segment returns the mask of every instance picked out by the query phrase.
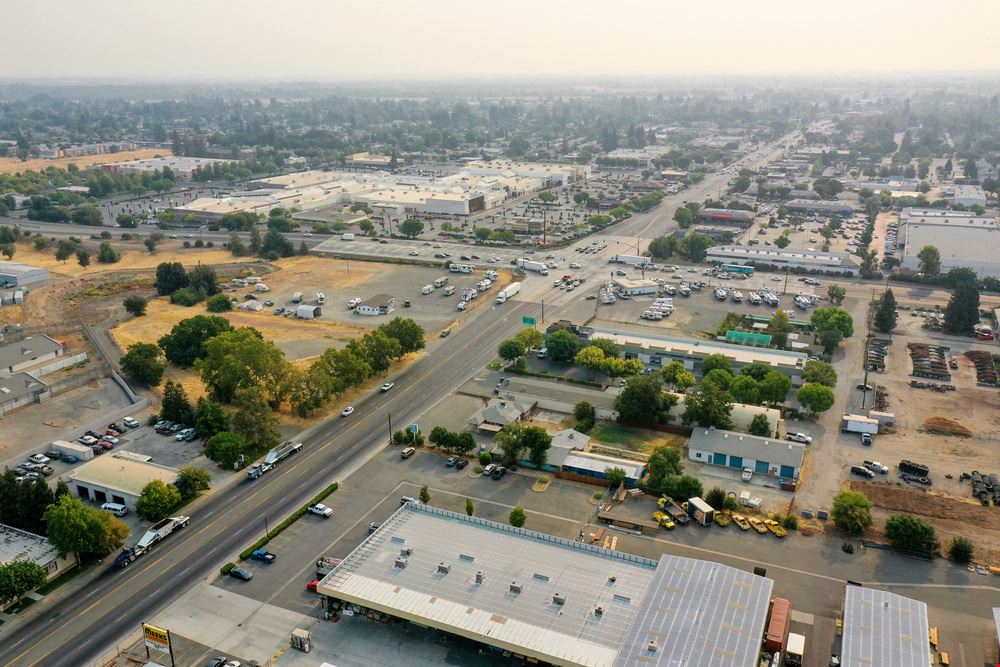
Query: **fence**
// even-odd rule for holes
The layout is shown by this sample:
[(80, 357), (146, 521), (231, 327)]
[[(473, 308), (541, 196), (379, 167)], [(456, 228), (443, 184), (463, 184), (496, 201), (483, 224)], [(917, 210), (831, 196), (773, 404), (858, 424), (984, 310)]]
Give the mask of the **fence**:
[(32, 375), (39, 378), (67, 367), (86, 361), (89, 356), (84, 352), (71, 356), (64, 356), (58, 358), (50, 364), (30, 371)]
[(57, 395), (107, 376), (106, 368), (98, 366), (88, 369), (82, 373), (73, 375), (64, 379), (49, 384), (51, 395)]

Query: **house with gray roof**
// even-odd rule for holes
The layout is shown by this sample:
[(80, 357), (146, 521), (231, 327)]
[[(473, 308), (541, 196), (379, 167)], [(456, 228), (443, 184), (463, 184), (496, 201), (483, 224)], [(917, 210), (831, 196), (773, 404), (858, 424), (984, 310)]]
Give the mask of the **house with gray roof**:
[(743, 433), (712, 428), (696, 427), (691, 434), (688, 444), (688, 459), (706, 464), (728, 467), (738, 470), (749, 468), (756, 474), (778, 477), (794, 481), (798, 478), (805, 449), (804, 444), (755, 436)]
[(481, 431), (493, 433), (499, 432), (503, 427), (509, 423), (521, 421), (533, 408), (533, 404), (522, 403), (514, 400), (497, 398), (491, 398), (486, 405), (475, 413), (468, 422), (471, 426)]
[(6, 377), (0, 376), (0, 417), (28, 404), (39, 402), (49, 397), (50, 390), (48, 385), (28, 373), (20, 372)]
[(27, 337), (20, 341), (0, 346), (0, 375), (9, 375), (43, 362), (65, 354), (65, 348), (61, 343), (42, 333), (41, 335)]
[[(76, 557), (72, 554), (68, 554), (64, 557), (59, 557), (58, 551), (46, 537), (27, 532), (4, 524), (0, 524), (0, 565), (5, 565), (17, 561), (28, 561), (36, 564), (44, 569), (49, 581), (77, 564)], [(0, 611), (10, 601), (0, 600)]]

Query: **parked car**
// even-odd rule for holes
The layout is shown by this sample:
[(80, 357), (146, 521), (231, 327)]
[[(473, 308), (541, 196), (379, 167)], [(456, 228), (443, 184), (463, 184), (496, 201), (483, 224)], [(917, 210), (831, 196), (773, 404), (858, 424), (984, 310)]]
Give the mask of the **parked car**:
[(504, 466), (498, 466), (492, 471), (491, 478), (494, 480), (499, 480), (506, 474), (507, 470)]
[(99, 455), (103, 454), (105, 450), (101, 444), (96, 443), (89, 446), (95, 455)]
[(495, 464), (488, 464), (484, 469), (482, 475), (485, 477), (491, 476), (493, 472), (498, 466)]
[(116, 429), (109, 428), (105, 431), (104, 436), (110, 436), (117, 437), (121, 435), (120, 431)]
[(47, 456), (40, 454), (33, 454), (27, 459), (31, 462), (36, 464), (43, 465), (47, 464), (51, 461)]
[(107, 451), (113, 450), (115, 445), (107, 440), (102, 440), (97, 444)]
[(86, 446), (92, 446), (97, 443), (97, 439), (93, 436), (89, 435), (85, 435), (79, 438), (78, 437), (78, 442)]
[(449, 467), (454, 467), (457, 463), (460, 457), (453, 455), (446, 460), (446, 466)]
[(182, 430), (176, 433), (175, 438), (176, 441), (182, 441), (186, 439), (188, 435), (194, 432), (194, 429), (189, 427)]
[(76, 463), (80, 460), (74, 455), (67, 455), (63, 457), (62, 461), (67, 464), (71, 465)]
[(371, 534), (375, 532), (380, 526), (380, 524), (375, 522), (371, 522), (369, 525), (368, 529), (368, 533)]
[(456, 469), (461, 470), (465, 468), (469, 463), (468, 459), (460, 458), (456, 464), (456, 466), (455, 464)]
[(400, 499), (400, 506), (404, 505), (408, 502), (417, 502), (413, 497), (407, 496), (402, 496)]
[(108, 442), (114, 445), (121, 443), (118, 437), (111, 435), (106, 435), (101, 438), (101, 441)]
[(867, 460), (863, 463), (866, 468), (882, 474), (887, 474), (889, 470), (888, 466), (885, 465), (877, 461), (871, 461)]
[(205, 667), (223, 667), (228, 659), (224, 656), (218, 656), (211, 659), (205, 664)]
[(273, 563), (277, 558), (275, 554), (264, 549), (257, 549), (251, 553), (250, 559), (262, 561), (267, 564)]
[(324, 519), (328, 519), (333, 514), (333, 510), (327, 506), (321, 503), (316, 504), (307, 506), (307, 511), (316, 515), (323, 517)]
[(239, 579), (243, 581), (250, 581), (253, 577), (253, 573), (249, 570), (245, 568), (241, 567), (235, 567), (228, 573), (231, 577)]
[(51, 461), (55, 461), (60, 460), (64, 457), (61, 452), (54, 450), (47, 452), (43, 455)]
[(870, 446), (873, 444), (873, 440), (871, 434), (867, 433), (861, 433), (860, 436), (862, 445), (866, 446)]
[(411, 447), (408, 447), (401, 450), (400, 455), (402, 459), (407, 459), (411, 457), (415, 454), (415, 448)]
[(793, 433), (788, 433), (786, 436), (786, 440), (791, 441), (803, 443), (807, 445), (811, 443), (813, 439), (812, 437), (800, 432), (795, 432)]
[(308, 582), (307, 585), (307, 590), (311, 592), (318, 592), (318, 585), (320, 580), (316, 579)]
[(141, 425), (139, 422), (133, 418), (127, 416), (122, 419), (122, 421), (127, 427), (132, 429), (137, 428)]
[(440, 332), (440, 338), (444, 338), (450, 335), (451, 331), (450, 327), (445, 329)]
[(869, 478), (869, 479), (874, 477), (875, 473), (871, 470), (863, 465), (851, 465), (851, 473), (862, 477)]
[(188, 428), (184, 424), (176, 423), (169, 428), (169, 433), (175, 434), (183, 429)]

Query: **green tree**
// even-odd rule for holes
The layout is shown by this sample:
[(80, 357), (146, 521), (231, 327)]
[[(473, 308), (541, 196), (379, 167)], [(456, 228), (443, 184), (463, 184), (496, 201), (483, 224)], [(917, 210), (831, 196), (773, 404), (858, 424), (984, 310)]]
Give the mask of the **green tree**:
[(530, 327), (524, 327), (518, 331), (514, 338), (522, 342), (527, 350), (541, 348), (544, 344), (544, 337), (536, 328)]
[(125, 228), (137, 228), (137, 223), (136, 219), (133, 215), (126, 213), (122, 213), (117, 215), (116, 220), (118, 227)]
[(699, 479), (689, 475), (679, 475), (668, 479), (666, 488), (661, 491), (678, 501), (683, 501), (688, 499), (702, 496), (703, 492), (703, 487)]
[(323, 363), (326, 373), (333, 379), (332, 392), (337, 395), (341, 395), (348, 390), (361, 384), (373, 374), (373, 370), (367, 362), (357, 354), (348, 349), (338, 350), (330, 348), (326, 351), (315, 364)]
[(160, 480), (152, 480), (143, 487), (140, 497), (136, 502), (136, 512), (142, 517), (151, 521), (158, 521), (168, 516), (181, 502), (181, 495), (176, 486), (172, 484), (167, 484)]
[(549, 191), (543, 191), (537, 195), (537, 198), (544, 203), (549, 204), (558, 201), (558, 196), (555, 192)]
[(840, 285), (830, 284), (828, 287), (827, 294), (830, 300), (833, 304), (838, 306), (841, 305), (846, 297), (846, 289)]
[(424, 223), (420, 220), (416, 218), (408, 218), (398, 225), (398, 231), (409, 238), (414, 238), (423, 232), (424, 228)]
[(90, 258), (91, 256), (89, 252), (84, 250), (79, 250), (75, 253), (79, 265), (84, 268), (88, 267), (90, 263)]
[(813, 185), (813, 190), (823, 199), (834, 199), (843, 189), (843, 185), (835, 178), (822, 177), (814, 180)]
[(419, 497), (420, 502), (425, 505), (429, 505), (431, 497), (429, 492), (428, 485), (425, 484), (420, 488)]
[(605, 353), (598, 347), (589, 345), (584, 347), (576, 354), (575, 363), (591, 371), (592, 377), (599, 370), (603, 368), (606, 360)]
[(235, 331), (232, 325), (225, 317), (217, 316), (196, 315), (181, 321), (172, 328), (170, 332), (159, 339), (158, 344), (164, 350), (167, 360), (180, 366), (191, 367), (198, 358), (205, 356), (206, 345), (209, 340), (225, 332)]
[(120, 360), (120, 368), (126, 375), (139, 382), (152, 386), (158, 385), (162, 379), (165, 368), (165, 364), (161, 351), (156, 345), (148, 343), (135, 343), (130, 345), (126, 353)]
[(683, 469), (680, 449), (672, 446), (661, 445), (654, 448), (647, 461), (648, 477), (648, 486), (654, 489), (661, 489), (665, 487), (669, 478), (679, 475)]
[(12, 259), (16, 252), (16, 247), (12, 244), (5, 244), (0, 247), (0, 252), (6, 257), (8, 261)]
[(234, 403), (237, 408), (231, 419), (233, 432), (243, 437), (248, 443), (255, 445), (257, 449), (270, 449), (278, 445), (281, 439), (277, 424), (277, 420), (272, 411), (262, 388), (257, 386), (245, 386), (236, 390), (234, 397)]
[(375, 228), (373, 223), (370, 220), (366, 219), (358, 223), (360, 231), (365, 234), (369, 236), (374, 235)]
[(243, 437), (235, 433), (223, 431), (213, 436), (206, 441), (205, 455), (224, 469), (233, 469), (240, 456), (246, 454), (248, 450), (247, 442)]
[(694, 375), (685, 369), (681, 362), (675, 360), (662, 367), (660, 371), (660, 376), (666, 384), (672, 386), (679, 391), (683, 391), (695, 385), (697, 380)]
[(917, 254), (918, 262), (918, 272), (926, 276), (935, 277), (939, 275), (941, 267), (941, 259), (939, 250), (934, 246), (924, 245)]
[(512, 363), (516, 360), (524, 356), (526, 351), (523, 343), (519, 340), (511, 338), (504, 341), (498, 346), (497, 354), (508, 363)]
[(98, 227), (103, 225), (103, 217), (99, 209), (92, 205), (83, 205), (72, 212), (72, 220), (75, 224)]
[(169, 296), (171, 303), (182, 306), (188, 307), (193, 306), (204, 300), (204, 293), (199, 290), (193, 289), (189, 287), (185, 287), (177, 290)]
[(210, 399), (203, 397), (198, 400), (194, 413), (194, 424), (199, 437), (207, 440), (217, 434), (229, 430), (229, 417), (220, 404)]
[(835, 402), (835, 394), (829, 387), (816, 383), (809, 383), (801, 385), (797, 393), (798, 401), (809, 410), (814, 413), (819, 413), (824, 412), (832, 407)]
[(252, 254), (258, 256), (262, 254), (263, 248), (263, 242), (260, 230), (257, 224), (255, 223), (250, 226), (250, 234), (249, 249)]
[(596, 347), (602, 350), (607, 357), (619, 357), (621, 354), (621, 347), (613, 341), (609, 339), (599, 338), (595, 338), (588, 341), (588, 346)]
[(10, 600), (19, 603), (21, 598), (24, 594), (37, 588), (46, 582), (47, 574), (44, 568), (29, 560), (13, 560), (0, 565), (0, 609), (4, 602)]
[(889, 517), (886, 522), (884, 532), (886, 537), (895, 549), (926, 553), (933, 553), (938, 547), (935, 529), (924, 521), (914, 516), (906, 514), (897, 514)]
[(64, 262), (74, 255), (77, 246), (72, 242), (66, 239), (62, 239), (58, 242), (55, 254), (55, 258), (59, 261)]
[(837, 494), (833, 499), (832, 514), (836, 527), (849, 534), (858, 534), (872, 525), (871, 509), (874, 505), (862, 492), (844, 491)]
[(600, 369), (610, 378), (627, 377), (641, 374), (645, 367), (639, 359), (624, 359), (613, 357), (609, 357), (604, 359)]
[(768, 364), (758, 362), (754, 362), (745, 366), (740, 369), (740, 375), (750, 376), (751, 377), (758, 382), (762, 381), (772, 369)]
[(605, 471), (604, 476), (609, 488), (617, 490), (625, 480), (626, 476), (624, 469), (617, 467), (611, 467)]
[(177, 383), (172, 380), (168, 380), (164, 387), (163, 397), (160, 414), (161, 419), (168, 420), (176, 423), (187, 424), (193, 422), (193, 411), (183, 386)]
[(100, 243), (97, 259), (99, 263), (109, 264), (116, 263), (120, 260), (121, 256), (119, 252), (107, 241)]
[(388, 370), (393, 360), (402, 356), (402, 348), (398, 341), (389, 337), (377, 329), (367, 334), (360, 339), (353, 339), (346, 348), (360, 357), (371, 367), (373, 374), (381, 374)]
[(213, 296), (219, 293), (219, 288), (217, 275), (214, 269), (209, 266), (199, 264), (188, 273), (188, 287), (200, 291), (207, 296)]
[(780, 249), (786, 248), (791, 242), (787, 230), (779, 235), (774, 241), (774, 245)]
[(772, 434), (769, 421), (767, 415), (763, 413), (759, 413), (754, 415), (749, 426), (749, 434), (762, 437), (772, 437)]
[(515, 527), (521, 528), (525, 525), (527, 517), (524, 509), (519, 506), (515, 506), (508, 515), (508, 520), (511, 525)]
[(841, 308), (831, 307), (815, 309), (810, 318), (810, 322), (819, 335), (820, 341), (829, 353), (836, 348), (843, 339), (850, 338), (853, 334), (853, 321), (850, 315)]
[(233, 306), (231, 297), (225, 294), (217, 294), (206, 301), (206, 309), (210, 312), (218, 313), (221, 312), (227, 312), (231, 310)]
[(733, 379), (727, 391), (732, 397), (735, 402), (750, 405), (757, 405), (760, 401), (760, 392), (759, 383), (752, 377), (745, 375), (740, 375)]
[(974, 326), (980, 323), (980, 295), (978, 287), (975, 283), (967, 283), (956, 286), (944, 311), (944, 326), (947, 332), (954, 334), (969, 335), (972, 331)]
[(948, 555), (949, 559), (956, 563), (964, 565), (970, 563), (974, 554), (974, 548), (973, 544), (968, 538), (962, 537), (954, 537), (950, 543), (948, 549)]
[(778, 310), (772, 316), (768, 324), (767, 333), (772, 336), (772, 341), (774, 345), (780, 349), (784, 348), (787, 342), (787, 337), (791, 329), (788, 315), (782, 310)]
[(680, 419), (685, 426), (694, 424), (704, 427), (714, 426), (719, 429), (732, 429), (732, 422), (730, 416), (733, 405), (732, 400), (726, 391), (713, 382), (703, 382), (697, 391), (688, 393), (685, 397), (685, 408)]
[(701, 368), (703, 376), (716, 369), (721, 369), (732, 374), (732, 366), (729, 358), (721, 354), (711, 354), (704, 357), (702, 361)]
[(406, 354), (420, 350), (425, 347), (425, 333), (423, 328), (412, 319), (397, 317), (387, 323), (382, 325), (378, 328), (389, 337), (399, 342), (402, 354)]
[(157, 266), (154, 285), (159, 295), (170, 295), (180, 289), (188, 286), (188, 276), (182, 264), (178, 262), (164, 262)]
[(720, 487), (714, 487), (705, 495), (705, 501), (716, 510), (723, 510), (726, 496), (726, 492)]
[(472, 499), (466, 498), (465, 509), (466, 513), (469, 517), (474, 515), (474, 505)]
[(578, 338), (573, 334), (566, 330), (560, 330), (550, 335), (545, 343), (548, 350), (548, 354), (554, 361), (562, 363), (571, 363), (575, 357), (580, 348), (580, 344)]
[(185, 501), (192, 499), (200, 493), (209, 489), (211, 485), (211, 474), (206, 470), (190, 466), (186, 466), (179, 471), (177, 479), (174, 484), (179, 492), (182, 499)]
[(724, 390), (728, 390), (733, 380), (732, 374), (727, 370), (720, 368), (715, 368), (707, 373), (703, 378), (703, 384), (710, 383), (714, 384)]
[(808, 360), (804, 366), (802, 376), (805, 383), (818, 383), (832, 388), (836, 386), (837, 380), (837, 373), (831, 364), (818, 360)]
[(675, 212), (672, 219), (677, 222), (682, 230), (690, 226), (694, 221), (694, 215), (687, 207), (680, 207)]
[(630, 424), (655, 423), (668, 421), (670, 408), (677, 404), (677, 399), (675, 395), (664, 392), (660, 380), (652, 375), (640, 375), (628, 378), (624, 383), (623, 387), (615, 401), (615, 408), (619, 414), (619, 422)]
[(290, 371), (290, 365), (285, 359), (282, 350), (269, 341), (264, 341), (258, 332), (249, 328), (243, 327), (235, 330), (224, 332), (209, 339), (204, 346), (204, 357), (197, 360), (195, 364), (203, 381), (214, 397), (224, 402), (231, 402), (241, 388), (260, 387), (270, 401), (279, 403), (287, 390), (287, 381)]
[(245, 256), (247, 253), (247, 249), (239, 235), (236, 231), (232, 231), (229, 240), (228, 244), (231, 254), (236, 257)]

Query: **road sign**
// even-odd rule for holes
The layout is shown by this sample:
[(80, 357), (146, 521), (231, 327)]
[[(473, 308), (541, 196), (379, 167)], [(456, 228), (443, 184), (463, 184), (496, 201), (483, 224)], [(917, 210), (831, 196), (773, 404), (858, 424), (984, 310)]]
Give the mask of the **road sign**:
[(536, 323), (536, 318), (528, 316), (522, 316), (522, 325), (534, 326)]
[(410, 424), (408, 428), (409, 432), (414, 433), (415, 433), (419, 432), (419, 428), (418, 424), (413, 423), (415, 424)]
[(145, 643), (147, 650), (155, 650), (167, 653), (171, 653), (171, 643), (169, 631), (147, 624), (143, 624), (142, 626)]

